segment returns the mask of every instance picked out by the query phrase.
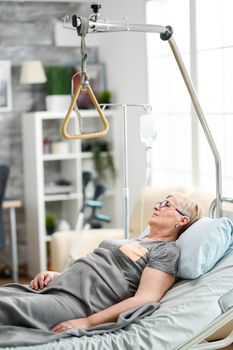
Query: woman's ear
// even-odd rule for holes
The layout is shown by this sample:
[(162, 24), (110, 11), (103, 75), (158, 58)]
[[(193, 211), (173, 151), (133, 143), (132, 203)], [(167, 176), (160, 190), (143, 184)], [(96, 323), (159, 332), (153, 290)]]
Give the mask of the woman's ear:
[(188, 216), (181, 216), (180, 220), (180, 224), (179, 222), (180, 226), (184, 226), (187, 225), (190, 220)]

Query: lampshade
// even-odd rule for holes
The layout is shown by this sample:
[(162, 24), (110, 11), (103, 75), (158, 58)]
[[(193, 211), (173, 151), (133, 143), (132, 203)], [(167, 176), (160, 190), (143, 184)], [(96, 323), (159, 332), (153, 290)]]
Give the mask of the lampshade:
[(36, 84), (45, 83), (47, 80), (45, 72), (41, 61), (37, 60), (29, 60), (31, 61), (27, 61), (23, 62), (21, 69), (20, 76), (20, 83), (25, 84)]

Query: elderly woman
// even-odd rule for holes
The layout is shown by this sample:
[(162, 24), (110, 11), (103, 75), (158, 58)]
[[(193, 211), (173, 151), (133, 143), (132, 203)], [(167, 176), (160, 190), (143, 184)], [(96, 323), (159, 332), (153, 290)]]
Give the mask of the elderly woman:
[(153, 212), (148, 222), (150, 229), (149, 234), (143, 238), (137, 238), (129, 240), (116, 241), (104, 240), (94, 252), (85, 257), (79, 259), (61, 274), (56, 272), (48, 271), (39, 274), (31, 281), (30, 286), (25, 286), (12, 284), (0, 287), (0, 325), (9, 325), (49, 330), (53, 332), (62, 332), (72, 328), (86, 329), (104, 323), (115, 322), (120, 314), (127, 310), (147, 303), (159, 301), (176, 280), (179, 251), (175, 242), (179, 235), (202, 216), (203, 210), (200, 205), (178, 194), (174, 194), (155, 204)]

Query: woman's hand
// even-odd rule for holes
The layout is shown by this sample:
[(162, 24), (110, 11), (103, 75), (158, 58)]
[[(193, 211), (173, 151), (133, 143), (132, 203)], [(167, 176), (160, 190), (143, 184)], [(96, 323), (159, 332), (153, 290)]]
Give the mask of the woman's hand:
[(59, 272), (49, 271), (44, 271), (46, 272), (42, 272), (35, 276), (35, 277), (30, 283), (30, 287), (35, 290), (41, 289), (48, 285), (51, 281), (59, 275), (61, 274)]
[(87, 317), (83, 318), (75, 319), (72, 320), (64, 321), (54, 326), (51, 330), (53, 332), (59, 333), (62, 332), (72, 329), (72, 328), (87, 329), (91, 327), (91, 325)]

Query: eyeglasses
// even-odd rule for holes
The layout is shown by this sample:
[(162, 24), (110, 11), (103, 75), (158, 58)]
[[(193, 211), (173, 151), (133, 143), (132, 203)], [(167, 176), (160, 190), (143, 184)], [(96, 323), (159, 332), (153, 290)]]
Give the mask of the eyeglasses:
[(162, 200), (164, 201), (156, 202), (155, 205), (156, 206), (160, 208), (171, 208), (173, 207), (180, 215), (185, 216), (187, 216), (184, 213), (173, 204), (168, 200)]

